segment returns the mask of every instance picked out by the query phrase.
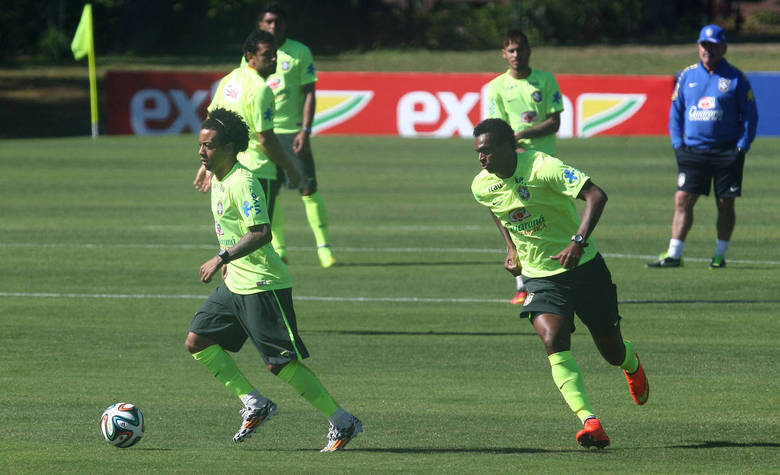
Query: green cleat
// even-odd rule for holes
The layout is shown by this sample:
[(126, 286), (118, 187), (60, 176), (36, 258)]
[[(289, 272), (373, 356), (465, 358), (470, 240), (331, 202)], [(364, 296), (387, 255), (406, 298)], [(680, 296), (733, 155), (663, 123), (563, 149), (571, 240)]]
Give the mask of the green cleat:
[(671, 267), (669, 268), (679, 267), (683, 267), (683, 261), (682, 257), (677, 259), (671, 257), (667, 254), (662, 254), (657, 261), (653, 261), (646, 264), (648, 268), (664, 268)]
[(710, 269), (717, 269), (724, 268), (726, 267), (726, 263), (725, 258), (724, 256), (713, 256), (713, 257), (709, 266)]

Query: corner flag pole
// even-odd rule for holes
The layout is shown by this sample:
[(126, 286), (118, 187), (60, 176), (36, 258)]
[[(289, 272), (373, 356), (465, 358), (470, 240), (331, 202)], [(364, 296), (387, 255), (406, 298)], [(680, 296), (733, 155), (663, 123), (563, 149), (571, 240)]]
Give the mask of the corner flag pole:
[(93, 29), (92, 4), (85, 4), (80, 21), (73, 38), (71, 49), (76, 60), (88, 55), (88, 62), (90, 89), (91, 131), (92, 138), (96, 139), (98, 135), (98, 104), (96, 75), (94, 42)]

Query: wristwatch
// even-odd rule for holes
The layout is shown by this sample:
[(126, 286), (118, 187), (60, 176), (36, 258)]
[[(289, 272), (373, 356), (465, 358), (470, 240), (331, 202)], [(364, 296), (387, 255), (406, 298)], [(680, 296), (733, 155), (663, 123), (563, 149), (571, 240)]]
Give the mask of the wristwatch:
[(585, 239), (581, 234), (576, 234), (571, 237), (571, 241), (577, 244), (581, 247), (584, 248), (588, 246), (588, 244)]
[(231, 257), (227, 249), (223, 249), (219, 251), (217, 256), (221, 259), (222, 263), (225, 264), (229, 263), (231, 259)]

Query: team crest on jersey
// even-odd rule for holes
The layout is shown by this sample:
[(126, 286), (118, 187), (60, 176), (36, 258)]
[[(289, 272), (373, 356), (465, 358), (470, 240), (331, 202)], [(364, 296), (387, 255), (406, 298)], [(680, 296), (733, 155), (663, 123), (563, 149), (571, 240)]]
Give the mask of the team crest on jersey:
[(217, 205), (217, 213), (220, 217), (223, 213), (223, 204), (222, 202), (218, 202)]
[(530, 197), (530, 193), (527, 187), (523, 186), (520, 186), (517, 191), (521, 198), (523, 200), (527, 201)]
[(267, 86), (273, 90), (276, 90), (281, 84), (281, 80), (278, 78), (271, 78), (266, 82)]
[(528, 212), (526, 208), (519, 208), (512, 210), (509, 214), (509, 218), (511, 221), (516, 223), (521, 222), (530, 217), (530, 212)]
[(223, 94), (224, 94), (225, 99), (229, 102), (233, 103), (237, 102), (240, 98), (241, 94), (241, 89), (240, 85), (234, 82), (229, 82), (225, 87)]
[(563, 174), (565, 179), (567, 180), (568, 184), (572, 184), (577, 181), (578, 181), (579, 178), (578, 173), (579, 171), (575, 169), (571, 168), (564, 170)]
[(729, 79), (724, 78), (720, 78), (718, 82), (718, 88), (720, 92), (724, 92), (728, 91), (730, 86), (731, 80)]
[(715, 98), (711, 96), (707, 96), (700, 98), (698, 102), (697, 107), (702, 110), (707, 110), (714, 109), (716, 104)]
[(289, 61), (283, 61), (281, 65), (283, 71), (287, 71), (289, 70), (291, 66)]
[(538, 103), (542, 101), (542, 95), (541, 91), (534, 91), (531, 96), (534, 101)]
[(526, 111), (521, 114), (521, 118), (522, 122), (526, 123), (530, 123), (534, 122), (538, 119), (538, 115), (536, 111)]
[(224, 232), (219, 222), (215, 222), (216, 234), (219, 236), (223, 236), (224, 234)]

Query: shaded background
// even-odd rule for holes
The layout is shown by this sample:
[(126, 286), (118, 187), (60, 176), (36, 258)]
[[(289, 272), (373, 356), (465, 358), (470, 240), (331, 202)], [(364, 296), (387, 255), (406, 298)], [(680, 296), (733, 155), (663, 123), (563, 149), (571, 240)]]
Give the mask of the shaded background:
[[(310, 46), (315, 54), (332, 54), (345, 51), (361, 51), (379, 48), (421, 48), (458, 50), (494, 48), (507, 26), (520, 26), (528, 35), (533, 45), (572, 45), (637, 43), (656, 44), (689, 41), (703, 24), (717, 22), (726, 28), (730, 40), (747, 41), (776, 40), (780, 34), (780, 2), (776, 0), (750, 1), (713, 0), (504, 0), (500, 1), (450, 0), (282, 0), (289, 14), (290, 34)], [(211, 56), (231, 54), (255, 25), (257, 14), (266, 3), (253, 0), (93, 0), (97, 54), (154, 55), (192, 55), (196, 53)], [(71, 0), (13, 0), (0, 9), (0, 61), (8, 62), (21, 54), (54, 60), (68, 58), (70, 40), (78, 22), (84, 2)]]
[[(682, 67), (695, 59), (695, 39), (702, 24), (715, 23), (725, 26), (730, 42), (754, 44), (775, 50), (780, 39), (780, 0), (744, 1), (714, 0), (507, 0), (489, 2), (476, 0), (280, 0), (289, 15), (289, 35), (309, 45), (321, 70), (365, 70), (367, 64), (380, 65), (388, 70), (424, 71), (428, 63), (424, 52), (435, 52), (437, 59), (449, 54), (480, 56), (482, 51), (490, 51), (491, 65), (478, 71), (498, 70), (505, 66), (498, 53), (504, 29), (517, 25), (527, 33), (533, 47), (554, 46), (600, 48), (599, 60), (584, 54), (576, 56), (581, 65), (602, 64), (616, 45), (645, 45), (667, 54), (669, 47), (658, 49), (658, 45), (685, 45), (691, 53), (673, 67)], [(51, 137), (88, 135), (90, 130), (89, 97), (86, 58), (75, 62), (69, 48), (85, 2), (81, 0), (4, 0), (0, 6), (0, 138)], [(100, 132), (104, 132), (108, 107), (102, 81), (106, 69), (149, 69), (228, 70), (235, 62), (245, 35), (255, 27), (257, 15), (267, 2), (250, 0), (93, 0), (98, 77)], [(459, 57), (449, 60), (453, 71), (475, 71)], [(554, 73), (569, 72), (579, 64), (567, 63), (565, 70), (555, 66), (549, 70)], [(366, 63), (366, 57), (379, 55), (381, 59)], [(674, 70), (660, 70), (656, 73), (672, 74)], [(778, 69), (770, 59), (770, 69)]]

